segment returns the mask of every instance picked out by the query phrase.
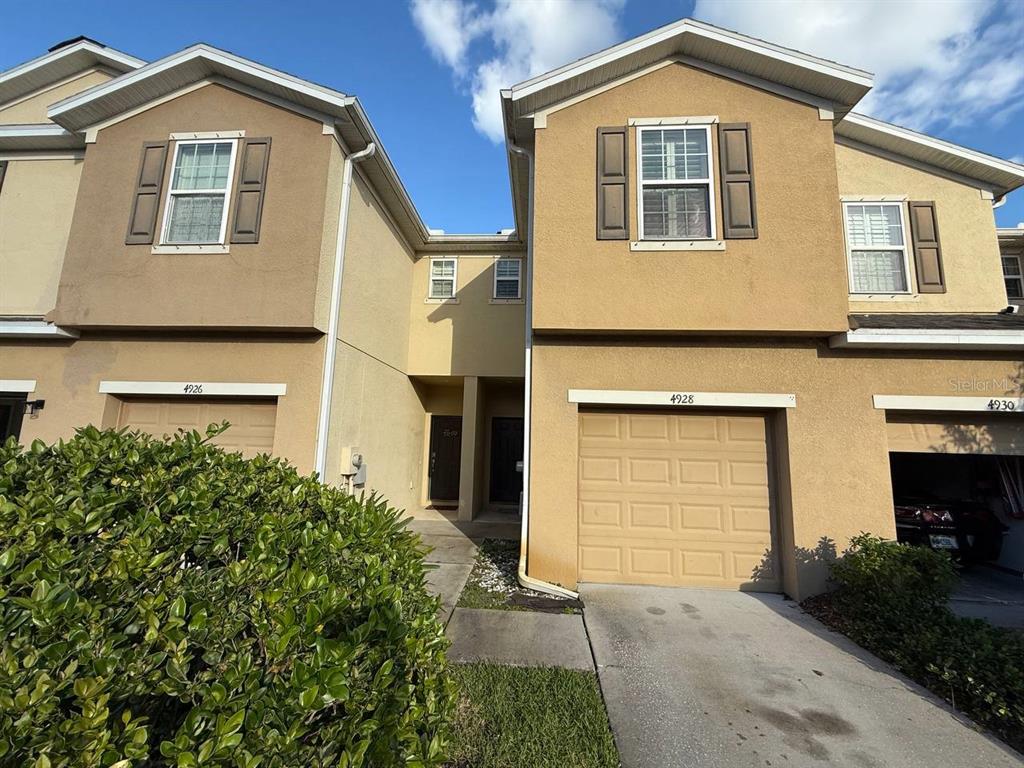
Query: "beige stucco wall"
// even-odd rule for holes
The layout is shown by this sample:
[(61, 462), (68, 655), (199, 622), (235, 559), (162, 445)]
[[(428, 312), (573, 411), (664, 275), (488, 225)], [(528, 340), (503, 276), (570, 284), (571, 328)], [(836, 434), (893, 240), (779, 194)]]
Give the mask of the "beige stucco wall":
[(12, 159), (8, 163), (0, 199), (0, 315), (43, 315), (54, 308), (83, 162), (69, 155), (66, 159), (33, 160), (29, 159)]
[[(100, 131), (96, 143), (88, 146), (54, 319), (61, 324), (90, 326), (313, 329), (330, 149), (334, 139), (322, 134), (321, 123), (219, 85), (207, 85)], [(243, 129), (249, 137), (271, 136), (272, 142), (259, 244), (230, 244), (230, 254), (153, 255), (150, 245), (124, 245), (143, 142), (167, 140), (170, 133)], [(168, 152), (166, 180), (173, 158)]]
[[(907, 300), (891, 301), (864, 301), (851, 297), (850, 307), (853, 312), (992, 312), (1007, 306), (1001, 270), (992, 201), (983, 199), (977, 188), (843, 144), (837, 144), (835, 150), (840, 194), (848, 196), (903, 196), (912, 201), (935, 201), (947, 292), (939, 294), (916, 294)], [(909, 259), (913, 285), (917, 287), (912, 249)], [(912, 234), (906, 232), (908, 244)]]
[(0, 346), (0, 379), (34, 379), (37, 383), (30, 399), (45, 399), (45, 407), (37, 416), (24, 418), (20, 441), (26, 445), (37, 438), (48, 442), (71, 435), (76, 427), (90, 424), (105, 427), (115, 427), (117, 398), (97, 392), (100, 380), (153, 381), (242, 382), (285, 383), (288, 391), (278, 402), (273, 453), (289, 458), (302, 472), (312, 471), (322, 357), (322, 337), (298, 336), (281, 339), (250, 337), (245, 339), (207, 338), (161, 338), (139, 337), (126, 339), (83, 338), (73, 342), (37, 344), (11, 341)]
[[(536, 131), (536, 196), (534, 328), (558, 330), (773, 330), (798, 332), (846, 329), (847, 289), (831, 121), (820, 120), (817, 109), (681, 64), (672, 64), (554, 113), (547, 118), (547, 127)], [(725, 251), (630, 252), (628, 241), (596, 241), (596, 128), (626, 125), (630, 118), (717, 115), (721, 122), (750, 122), (759, 227), (757, 240), (727, 240)], [(630, 129), (628, 202), (631, 237), (637, 237), (635, 130)], [(718, 175), (718, 153), (712, 163)], [(720, 202), (720, 184), (713, 191)]]
[(932, 358), (914, 353), (859, 355), (831, 351), (821, 342), (773, 339), (713, 343), (707, 340), (634, 344), (595, 341), (574, 343), (538, 340), (534, 352), (529, 571), (532, 576), (570, 586), (575, 582), (577, 563), (577, 513), (578, 409), (566, 400), (569, 388), (712, 392), (795, 393), (796, 407), (771, 414), (770, 423), (777, 481), (775, 500), (785, 592), (797, 598), (823, 589), (826, 567), (812, 552), (824, 542), (842, 553), (851, 537), (863, 530), (894, 538), (885, 413), (872, 407), (872, 394), (963, 395), (957, 386), (960, 381), (1018, 380), (1021, 368), (1013, 356)]
[[(457, 258), (457, 302), (432, 302), (428, 300), (430, 256), (423, 254), (417, 260), (412, 270), (409, 346), (409, 371), (411, 375), (433, 375), (522, 376), (524, 363), (525, 307), (523, 303), (492, 303), (495, 255), (465, 254), (450, 257)], [(525, 286), (525, 263), (522, 272)]]
[(29, 124), (50, 122), (47, 116), (47, 109), (57, 102), (112, 79), (108, 72), (93, 69), (84, 71), (78, 76), (59, 85), (52, 86), (17, 100), (5, 106), (0, 106), (0, 124)]

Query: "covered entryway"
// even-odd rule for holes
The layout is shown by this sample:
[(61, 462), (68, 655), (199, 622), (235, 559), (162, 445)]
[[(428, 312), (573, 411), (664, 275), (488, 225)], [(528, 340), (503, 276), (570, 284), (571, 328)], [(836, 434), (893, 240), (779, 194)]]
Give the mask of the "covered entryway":
[(578, 523), (579, 527), (578, 578), (582, 582), (693, 586), (765, 591), (779, 591), (769, 485), (767, 424), (764, 415), (626, 410), (581, 410), (579, 417)]
[(229, 422), (231, 426), (213, 439), (213, 443), (230, 451), (237, 451), (248, 457), (273, 452), (277, 404), (275, 399), (262, 399), (244, 400), (232, 398), (126, 398), (121, 401), (117, 423), (118, 427), (137, 429), (158, 436), (173, 434), (180, 429), (204, 432), (211, 423)]

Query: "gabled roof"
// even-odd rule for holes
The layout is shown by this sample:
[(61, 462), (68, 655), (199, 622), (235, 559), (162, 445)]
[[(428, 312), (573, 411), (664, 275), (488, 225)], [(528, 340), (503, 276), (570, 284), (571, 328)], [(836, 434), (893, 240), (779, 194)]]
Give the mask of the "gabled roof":
[(835, 132), (837, 136), (863, 144), (940, 169), (949, 173), (975, 180), (990, 189), (996, 197), (1000, 197), (1024, 184), (1024, 166), (895, 125), (861, 114), (851, 112), (836, 125)]
[(47, 54), (0, 73), (0, 104), (5, 104), (65, 79), (91, 67), (103, 66), (119, 73), (127, 72), (144, 65), (144, 61), (86, 38), (77, 38), (52, 48)]
[(518, 245), (517, 235), (431, 235), (414, 206), (381, 142), (357, 98), (266, 66), (204, 43), (199, 43), (58, 102), (50, 107), (47, 117), (69, 131), (78, 133), (172, 94), (203, 80), (236, 84), (276, 101), (284, 102), (336, 131), (349, 151), (359, 151), (372, 142), (377, 146), (377, 152), (359, 165), (412, 247), (418, 250), (466, 250)]

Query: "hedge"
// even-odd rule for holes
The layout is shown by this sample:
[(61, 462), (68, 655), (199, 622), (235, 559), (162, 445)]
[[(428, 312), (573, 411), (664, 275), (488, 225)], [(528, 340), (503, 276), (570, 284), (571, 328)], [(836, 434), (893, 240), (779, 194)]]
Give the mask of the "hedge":
[(430, 766), (442, 763), (455, 693), (446, 671), (444, 631), (435, 617), (438, 602), (427, 593), (417, 537), (405, 530), (397, 512), (377, 497), (354, 497), (301, 475), (286, 462), (264, 456), (248, 460), (209, 444), (226, 425), (162, 440), (135, 433), (82, 429), (69, 441), (21, 449), (11, 441), (0, 447), (0, 758), (3, 765), (86, 766)]
[(1024, 633), (994, 626), (983, 620), (957, 617), (946, 604), (958, 577), (948, 556), (923, 547), (913, 547), (864, 534), (854, 539), (850, 551), (832, 565), (832, 579), (837, 588), (830, 598), (834, 611), (829, 617), (850, 638), (933, 691), (979, 723), (990, 729), (1018, 748), (1024, 747)]

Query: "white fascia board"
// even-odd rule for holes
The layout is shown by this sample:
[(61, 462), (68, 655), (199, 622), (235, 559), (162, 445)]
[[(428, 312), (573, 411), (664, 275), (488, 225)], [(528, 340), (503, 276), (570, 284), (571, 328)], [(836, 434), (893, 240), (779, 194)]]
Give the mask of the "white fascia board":
[(265, 397), (282, 396), (286, 394), (287, 384), (281, 383), (211, 382), (198, 380), (173, 382), (165, 381), (104, 381), (99, 382), (98, 393), (125, 395), (172, 395), (189, 397), (198, 396), (242, 397)]
[(568, 402), (587, 405), (659, 406), (673, 408), (748, 408), (771, 409), (797, 407), (795, 394), (698, 392), (682, 390), (667, 391), (610, 390), (601, 389), (568, 389)]
[(0, 392), (30, 393), (34, 392), (37, 384), (36, 380), (26, 380), (0, 379)]
[(145, 79), (197, 59), (203, 59), (256, 78), (263, 79), (282, 87), (291, 89), (308, 96), (322, 100), (340, 109), (347, 108), (353, 99), (342, 93), (328, 89), (272, 69), (204, 44), (198, 44), (145, 66), (58, 102), (49, 108), (48, 117), (53, 120), (66, 112)]
[(901, 329), (897, 331), (884, 329), (860, 329), (831, 336), (828, 343), (831, 348), (878, 348), (901, 349), (927, 348), (972, 349), (1024, 349), (1024, 331), (1006, 330), (981, 330), (941, 331), (926, 329)]
[(689, 33), (755, 53), (823, 74), (870, 88), (873, 84), (873, 78), (870, 73), (752, 38), (690, 19), (683, 19), (570, 64), (512, 86), (510, 96), (513, 101), (523, 98), (543, 89), (577, 76), (674, 37)]
[(134, 69), (146, 65), (145, 61), (108, 47), (98, 45), (89, 41), (83, 41), (44, 55), (15, 67), (0, 74), (0, 85), (25, 74), (50, 64), (60, 59), (83, 50), (91, 52), (102, 63), (109, 61), (116, 62), (130, 69)]
[(0, 338), (77, 338), (80, 334), (74, 330), (68, 329), (43, 321), (23, 320), (25, 321), (0, 321)]
[(851, 111), (840, 121), (840, 125), (845, 122), (872, 130), (926, 147), (947, 153), (956, 157), (978, 163), (1000, 171), (1016, 175), (1024, 180), (1024, 166), (924, 134)]
[(0, 125), (0, 138), (8, 137), (25, 138), (39, 138), (61, 136), (72, 136), (73, 134), (65, 129), (61, 126), (48, 123), (42, 124), (22, 124)]
[(906, 395), (873, 395), (873, 405), (875, 409), (884, 410), (963, 412), (983, 412), (1009, 414), (1024, 412), (1024, 397), (976, 396), (928, 396)]

